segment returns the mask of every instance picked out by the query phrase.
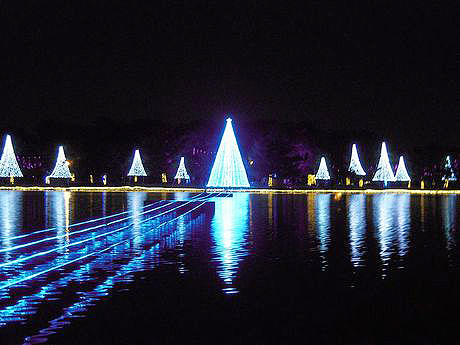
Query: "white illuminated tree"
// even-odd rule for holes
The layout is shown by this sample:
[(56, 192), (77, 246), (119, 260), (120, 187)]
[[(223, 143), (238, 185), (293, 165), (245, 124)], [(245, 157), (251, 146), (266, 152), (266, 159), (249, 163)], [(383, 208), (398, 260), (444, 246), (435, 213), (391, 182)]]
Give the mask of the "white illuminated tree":
[(175, 176), (175, 179), (184, 179), (188, 181), (190, 180), (190, 176), (189, 176), (185, 167), (184, 157), (181, 157), (179, 166), (177, 172)]
[(357, 151), (356, 144), (353, 144), (352, 147), (352, 152), (350, 164), (348, 169), (350, 172), (360, 176), (362, 176), (366, 175), (365, 171), (363, 169), (359, 159)]
[(224, 132), (208, 182), (206, 187), (250, 187), (245, 168), (241, 156), (232, 126), (232, 120), (228, 117)]
[(398, 165), (397, 170), (395, 176), (396, 181), (409, 181), (411, 180), (406, 169), (404, 160), (403, 156), (400, 156)]
[(13, 147), (12, 142), (10, 135), (6, 135), (4, 147), (2, 155), (0, 159), (0, 177), (24, 177), (19, 167), (15, 154)]
[(133, 161), (130, 169), (128, 173), (128, 176), (147, 176), (147, 175), (143, 166), (139, 151), (140, 150), (136, 149), (135, 152)]
[(442, 178), (442, 180), (456, 181), (457, 179), (454, 172), (451, 161), (450, 156), (447, 156), (446, 159), (444, 166), (444, 170), (445, 172)]
[(382, 142), (381, 152), (379, 161), (377, 169), (373, 178), (373, 181), (382, 181), (386, 183), (387, 181), (394, 182), (395, 178), (390, 164), (386, 146), (385, 142)]
[(330, 180), (330, 176), (327, 167), (326, 162), (324, 157), (322, 157), (320, 163), (319, 168), (315, 176), (316, 180)]
[(55, 166), (52, 172), (49, 176), (51, 178), (71, 178), (71, 175), (66, 158), (64, 153), (63, 146), (59, 146), (57, 159), (56, 162)]

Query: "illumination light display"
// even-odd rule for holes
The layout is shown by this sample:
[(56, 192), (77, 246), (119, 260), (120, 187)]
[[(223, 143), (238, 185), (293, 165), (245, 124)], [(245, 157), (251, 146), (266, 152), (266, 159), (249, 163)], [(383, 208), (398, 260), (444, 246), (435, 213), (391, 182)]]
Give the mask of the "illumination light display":
[(395, 176), (396, 181), (409, 181), (411, 180), (406, 169), (404, 160), (403, 156), (400, 156), (397, 170)]
[(357, 151), (356, 144), (353, 144), (352, 147), (352, 152), (350, 164), (348, 169), (350, 172), (360, 176), (362, 176), (366, 175), (365, 171), (363, 169), (359, 159)]
[(52, 172), (49, 177), (52, 178), (71, 178), (71, 174), (66, 159), (63, 148), (62, 146), (59, 146), (57, 159), (56, 162), (55, 166)]
[(206, 187), (250, 187), (245, 169), (237, 143), (232, 126), (232, 120), (228, 117), (225, 129), (208, 182)]
[(0, 177), (24, 177), (19, 167), (15, 154), (13, 147), (12, 142), (10, 135), (6, 135), (6, 137), (3, 152), (0, 161)]
[(389, 181), (394, 182), (395, 180), (391, 166), (389, 160), (386, 146), (385, 142), (382, 142), (381, 152), (379, 161), (377, 169), (375, 174), (373, 178), (373, 181), (384, 181), (385, 183)]
[(133, 161), (130, 169), (128, 173), (128, 176), (147, 176), (147, 175), (143, 166), (139, 151), (140, 150), (136, 149), (135, 152)]
[(181, 157), (179, 166), (177, 172), (175, 176), (175, 179), (181, 179), (190, 180), (190, 176), (189, 176), (185, 167), (184, 157)]
[(330, 176), (327, 167), (326, 162), (324, 157), (322, 157), (320, 163), (319, 168), (316, 174), (316, 180), (330, 180)]
[(447, 156), (446, 159), (444, 167), (444, 171), (445, 171), (444, 175), (442, 178), (442, 180), (456, 181), (457, 179), (454, 172), (451, 162), (450, 156)]

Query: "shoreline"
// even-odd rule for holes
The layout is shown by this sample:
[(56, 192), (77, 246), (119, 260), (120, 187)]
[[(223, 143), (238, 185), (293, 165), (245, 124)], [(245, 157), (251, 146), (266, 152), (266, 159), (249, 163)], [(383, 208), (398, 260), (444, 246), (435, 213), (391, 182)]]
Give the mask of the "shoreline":
[(399, 194), (427, 194), (431, 195), (446, 194), (460, 194), (460, 190), (438, 190), (406, 189), (317, 189), (278, 189), (256, 188), (243, 189), (205, 188), (185, 188), (163, 187), (124, 186), (104, 187), (87, 187), (83, 186), (79, 187), (63, 187), (51, 186), (47, 187), (35, 186), (1, 186), (0, 190), (35, 191), (59, 191), (82, 192), (129, 192), (133, 191), (152, 192), (189, 192), (193, 193), (210, 192), (230, 192), (235, 193), (242, 192), (264, 194), (276, 193), (281, 194), (308, 194), (312, 193), (355, 194), (382, 194), (386, 193)]

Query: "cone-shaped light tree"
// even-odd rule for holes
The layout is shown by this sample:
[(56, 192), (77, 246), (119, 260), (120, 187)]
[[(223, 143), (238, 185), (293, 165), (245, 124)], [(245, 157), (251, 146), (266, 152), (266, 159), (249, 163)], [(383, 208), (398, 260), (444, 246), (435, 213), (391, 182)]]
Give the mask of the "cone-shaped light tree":
[(324, 157), (322, 157), (320, 163), (319, 168), (316, 174), (315, 179), (318, 180), (330, 180), (330, 176), (327, 167), (326, 162)]
[(52, 172), (49, 176), (51, 178), (71, 178), (71, 175), (66, 158), (64, 153), (63, 146), (59, 146), (57, 159), (56, 162), (55, 166)]
[(373, 181), (382, 181), (386, 183), (387, 181), (394, 182), (395, 178), (390, 164), (386, 146), (385, 142), (382, 143), (382, 144), (380, 157), (377, 169), (373, 178)]
[(19, 167), (15, 154), (13, 147), (12, 142), (10, 135), (6, 135), (3, 151), (2, 155), (0, 159), (0, 177), (24, 177)]
[(409, 181), (411, 180), (406, 169), (404, 160), (403, 156), (400, 156), (398, 165), (397, 170), (395, 176), (396, 181)]
[(352, 173), (353, 173), (359, 176), (363, 176), (366, 175), (366, 174), (360, 162), (357, 151), (356, 144), (352, 144), (352, 151), (350, 163), (349, 168), (348, 170)]
[(188, 174), (185, 166), (184, 157), (181, 157), (179, 166), (177, 172), (175, 176), (175, 179), (178, 179), (179, 181), (183, 179), (188, 181), (190, 180), (190, 176)]
[(232, 120), (228, 117), (224, 132), (208, 182), (206, 187), (250, 187), (245, 168), (241, 156), (232, 126)]
[(450, 156), (447, 156), (444, 165), (444, 176), (443, 174), (442, 180), (456, 181), (457, 179), (453, 169), (451, 161)]
[(147, 176), (141, 160), (140, 153), (138, 149), (136, 149), (135, 152), (133, 161), (130, 169), (128, 173), (128, 176)]

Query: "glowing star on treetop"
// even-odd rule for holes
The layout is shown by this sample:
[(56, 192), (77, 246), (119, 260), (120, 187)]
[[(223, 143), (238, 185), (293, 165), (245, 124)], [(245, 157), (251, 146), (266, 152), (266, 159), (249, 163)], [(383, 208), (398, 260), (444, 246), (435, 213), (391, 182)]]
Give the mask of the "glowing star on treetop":
[(0, 159), (0, 177), (24, 177), (19, 167), (15, 154), (13, 147), (12, 142), (10, 135), (6, 135), (4, 147), (2, 155)]
[(63, 146), (59, 146), (57, 159), (56, 162), (55, 166), (52, 172), (48, 177), (51, 178), (68, 178), (70, 179), (72, 177), (66, 159), (63, 148)]
[(386, 146), (385, 142), (382, 142), (381, 152), (379, 161), (377, 169), (373, 178), (373, 181), (384, 181), (385, 183), (389, 181), (394, 182), (395, 180), (392, 169), (390, 164)]
[(143, 166), (139, 151), (140, 150), (136, 149), (135, 152), (133, 161), (130, 169), (128, 173), (128, 176), (147, 176), (147, 175)]
[(324, 157), (322, 157), (320, 163), (319, 168), (316, 174), (315, 179), (318, 180), (330, 180), (330, 176), (327, 167), (326, 162)]
[(190, 176), (189, 176), (185, 167), (184, 157), (181, 157), (180, 162), (176, 175), (175, 174), (175, 179), (181, 179), (190, 180)]
[(228, 117), (224, 132), (208, 182), (206, 187), (250, 187), (246, 172), (234, 133), (232, 125), (232, 120)]
[(352, 152), (350, 164), (348, 169), (350, 172), (355, 174), (359, 176), (363, 176), (366, 175), (366, 174), (361, 165), (358, 155), (357, 151), (356, 144), (353, 144), (352, 147)]
[(395, 176), (396, 181), (409, 181), (411, 180), (406, 169), (404, 160), (403, 156), (400, 156), (398, 165), (397, 170)]

